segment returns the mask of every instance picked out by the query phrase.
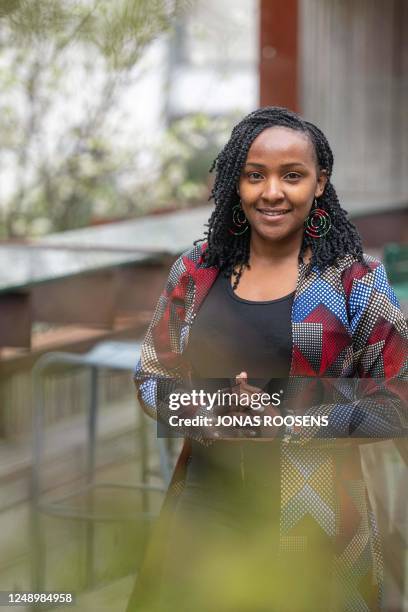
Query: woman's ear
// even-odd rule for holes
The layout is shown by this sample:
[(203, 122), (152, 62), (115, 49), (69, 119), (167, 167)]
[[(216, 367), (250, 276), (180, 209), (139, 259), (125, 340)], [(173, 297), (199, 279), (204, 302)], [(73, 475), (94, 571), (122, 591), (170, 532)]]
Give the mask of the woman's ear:
[(315, 197), (320, 197), (323, 193), (326, 186), (328, 179), (327, 172), (325, 169), (321, 170), (320, 169), (319, 175), (317, 180), (317, 184), (315, 192)]

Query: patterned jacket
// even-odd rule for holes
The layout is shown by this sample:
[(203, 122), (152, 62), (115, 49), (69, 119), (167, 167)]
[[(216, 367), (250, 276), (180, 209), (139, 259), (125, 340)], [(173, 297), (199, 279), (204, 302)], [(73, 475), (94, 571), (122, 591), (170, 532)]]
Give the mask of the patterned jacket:
[[(373, 385), (366, 398), (340, 403), (335, 402), (314, 406), (314, 414), (328, 415), (330, 439), (317, 441), (318, 429), (302, 426), (281, 442), (281, 496), (280, 547), (283, 554), (301, 550), (307, 551), (311, 543), (300, 527), (307, 519), (315, 522), (332, 546), (331, 577), (333, 591), (347, 599), (347, 605), (338, 597), (328, 610), (379, 610), (381, 579), (381, 555), (374, 521), (362, 473), (359, 444), (377, 439), (406, 436), (408, 428), (406, 383), (408, 379), (408, 329), (397, 299), (388, 281), (384, 266), (374, 257), (365, 254), (363, 264), (349, 254), (323, 272), (315, 266), (310, 276), (305, 275), (306, 263), (299, 263), (297, 286), (292, 308), (292, 355), (289, 379), (295, 381), (297, 377), (315, 377), (385, 379), (385, 386)], [(167, 411), (166, 396), (178, 386), (182, 386), (189, 374), (189, 366), (183, 355), (196, 314), (219, 272), (216, 267), (205, 268), (202, 260), (204, 244), (191, 249), (178, 258), (172, 267), (165, 287), (160, 297), (142, 347), (141, 358), (136, 368), (134, 377), (142, 407), (151, 416), (158, 418)], [(180, 493), (188, 455), (186, 443), (172, 480), (171, 493)], [(369, 589), (362, 589), (362, 583), (371, 585)]]

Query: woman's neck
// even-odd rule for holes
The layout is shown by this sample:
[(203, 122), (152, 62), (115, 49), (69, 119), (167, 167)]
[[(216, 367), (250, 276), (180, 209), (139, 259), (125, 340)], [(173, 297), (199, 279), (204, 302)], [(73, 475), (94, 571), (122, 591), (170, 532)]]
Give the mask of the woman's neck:
[[(301, 247), (303, 237), (294, 240), (282, 242), (272, 242), (261, 239), (255, 236), (251, 236), (249, 262), (251, 265), (268, 266), (272, 264), (276, 265), (288, 263), (290, 261), (297, 260)], [(309, 245), (303, 257), (305, 264), (309, 262), (312, 255), (312, 251)]]

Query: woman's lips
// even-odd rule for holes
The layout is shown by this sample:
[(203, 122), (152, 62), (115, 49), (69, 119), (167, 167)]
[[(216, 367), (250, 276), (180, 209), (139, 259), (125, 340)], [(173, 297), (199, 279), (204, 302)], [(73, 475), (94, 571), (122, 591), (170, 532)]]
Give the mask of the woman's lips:
[(256, 209), (259, 214), (265, 219), (268, 219), (268, 221), (276, 221), (281, 219), (291, 211), (289, 210), (276, 211), (264, 209)]

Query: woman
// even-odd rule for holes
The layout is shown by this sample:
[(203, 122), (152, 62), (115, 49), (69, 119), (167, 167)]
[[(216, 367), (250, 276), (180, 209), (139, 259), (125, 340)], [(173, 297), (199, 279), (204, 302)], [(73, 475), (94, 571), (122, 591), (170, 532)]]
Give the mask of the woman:
[[(292, 398), (291, 413), (326, 418), (324, 427), (275, 420), (267, 429), (250, 426), (248, 435), (263, 435), (260, 440), (229, 440), (238, 432), (218, 428), (202, 419), (200, 427), (180, 428), (186, 439), (144, 568), (128, 610), (136, 610), (143, 596), (146, 609), (179, 609), (181, 598), (189, 597), (189, 608), (208, 610), (364, 611), (381, 609), (381, 554), (376, 529), (362, 475), (358, 444), (380, 438), (406, 435), (406, 397), (401, 386), (407, 379), (408, 329), (381, 262), (363, 253), (360, 237), (340, 205), (332, 183), (333, 155), (324, 134), (314, 125), (284, 108), (266, 107), (249, 114), (233, 130), (230, 139), (213, 164), (216, 174), (212, 195), (215, 202), (204, 244), (198, 244), (175, 261), (145, 338), (135, 377), (143, 410), (160, 421), (169, 423), (169, 397), (183, 389), (202, 388), (211, 392), (231, 386), (239, 394), (233, 406), (218, 405), (217, 414), (248, 412), (246, 399), (261, 391), (277, 392)], [(386, 378), (385, 386), (371, 385), (363, 399), (323, 402), (296, 402), (299, 378)], [(178, 411), (178, 416), (205, 416), (208, 406), (192, 403)], [(285, 401), (277, 406), (271, 402), (262, 413), (272, 417), (285, 415)], [(199, 591), (205, 583), (206, 598)]]

